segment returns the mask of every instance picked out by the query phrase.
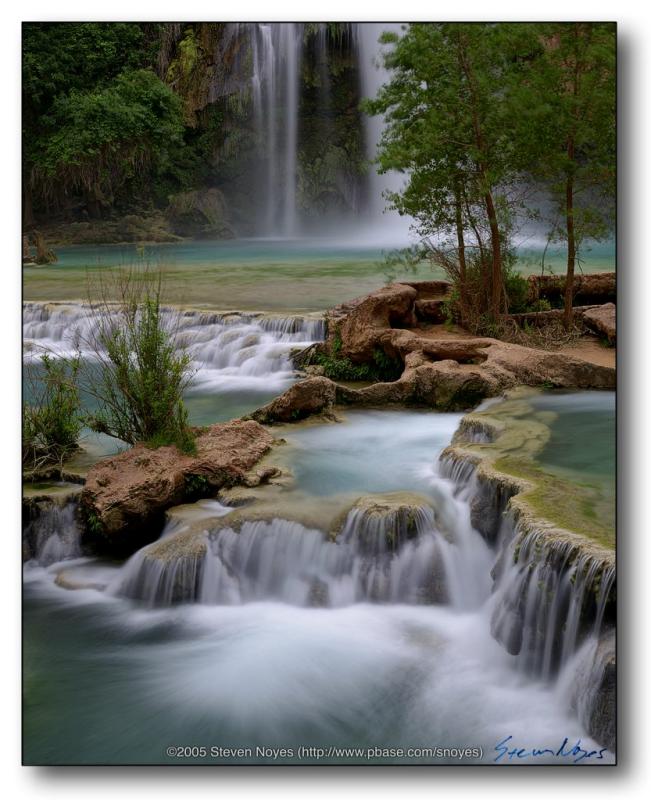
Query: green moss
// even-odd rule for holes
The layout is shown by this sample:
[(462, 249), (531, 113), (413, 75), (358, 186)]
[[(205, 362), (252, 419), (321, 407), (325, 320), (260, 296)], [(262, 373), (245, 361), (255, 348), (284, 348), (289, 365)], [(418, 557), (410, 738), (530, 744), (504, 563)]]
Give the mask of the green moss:
[(615, 544), (614, 529), (602, 521), (604, 516), (598, 510), (602, 498), (598, 489), (555, 477), (537, 467), (533, 462), (508, 456), (504, 456), (493, 461), (494, 468), (505, 474), (525, 480), (533, 485), (533, 489), (525, 491), (519, 495), (534, 512), (559, 527), (584, 536), (606, 547), (612, 548)]
[(94, 536), (99, 536), (103, 535), (104, 531), (103, 525), (97, 513), (90, 509), (86, 509), (84, 515), (87, 530)]
[(191, 500), (197, 498), (205, 497), (209, 493), (210, 487), (210, 483), (208, 479), (205, 475), (191, 473), (186, 475), (184, 479), (186, 500)]
[(314, 355), (313, 363), (323, 367), (325, 376), (333, 380), (352, 381), (391, 382), (399, 378), (403, 370), (403, 364), (398, 360), (387, 356), (385, 352), (378, 347), (374, 348), (372, 361), (360, 364), (355, 364), (348, 358), (341, 355), (343, 345), (340, 330), (336, 328), (330, 342), (329, 353), (319, 352)]
[[(532, 394), (532, 390), (516, 390), (502, 403), (484, 412), (472, 414), (470, 419), (490, 425), (498, 434), (492, 443), (464, 444), (463, 448), (481, 455), (498, 472), (530, 486), (518, 493), (518, 500), (523, 502), (538, 516), (558, 527), (583, 536), (607, 548), (615, 548), (615, 531), (609, 522), (608, 503), (599, 486), (555, 475), (546, 471), (535, 459), (548, 441), (550, 433), (546, 418), (532, 417), (527, 398)], [(514, 558), (518, 559), (520, 549), (516, 546)]]

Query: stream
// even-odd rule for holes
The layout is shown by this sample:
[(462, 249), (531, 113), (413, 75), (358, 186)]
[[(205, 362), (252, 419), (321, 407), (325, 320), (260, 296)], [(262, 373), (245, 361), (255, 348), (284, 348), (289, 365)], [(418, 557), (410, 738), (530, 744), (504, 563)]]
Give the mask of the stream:
[[(491, 573), (504, 542), (488, 544), (470, 523), (470, 506), (475, 489), (473, 477), (452, 474), (439, 459), (463, 415), (415, 411), (353, 411), (339, 424), (306, 424), (283, 429), (282, 456), (293, 478), (273, 499), (274, 514), (229, 528), (229, 517), (237, 511), (226, 502), (202, 501), (191, 510), (192, 526), (206, 550), (202, 558), (152, 567), (145, 548), (123, 564), (81, 556), (71, 505), (54, 510), (40, 540), (38, 555), (24, 566), (25, 753), (27, 763), (93, 764), (236, 763), (504, 763), (503, 742), (542, 752), (523, 763), (576, 761), (577, 747), (594, 754), (579, 763), (611, 763), (614, 756), (587, 735), (577, 698), (590, 680), (598, 630), (564, 649), (559, 669), (543, 673), (509, 652), (491, 633), (491, 622), (505, 595)], [(322, 335), (316, 323), (190, 317), (185, 333), (198, 368), (197, 394), (221, 402), (231, 389), (256, 404), (259, 380), (275, 395), (293, 380), (287, 352)], [(64, 348), (70, 320), (40, 319), (26, 317), (26, 339)], [(418, 508), (401, 529), (395, 516), (377, 517), (356, 500), (394, 498)], [(592, 392), (559, 396), (558, 418), (577, 407), (589, 419)], [(172, 515), (161, 537), (181, 536), (189, 524)], [(175, 602), (179, 584), (191, 580), (190, 602)], [(168, 756), (168, 747), (208, 748), (208, 756), (197, 750)], [(584, 447), (595, 433), (588, 423), (584, 440), (574, 444)], [(329, 534), (337, 516), (340, 532), (335, 541)], [(394, 755), (399, 748), (415, 748), (408, 757)], [(298, 756), (301, 747), (316, 748), (311, 756)], [(437, 758), (422, 749), (444, 748)], [(286, 748), (282, 757), (263, 748)], [(545, 458), (553, 459), (553, 436)]]

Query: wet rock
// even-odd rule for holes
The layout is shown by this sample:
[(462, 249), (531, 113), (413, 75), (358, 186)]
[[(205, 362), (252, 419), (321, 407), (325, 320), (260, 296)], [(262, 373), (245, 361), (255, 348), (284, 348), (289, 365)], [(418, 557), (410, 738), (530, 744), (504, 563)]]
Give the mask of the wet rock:
[(329, 414), (335, 404), (337, 393), (337, 387), (334, 382), (324, 377), (311, 377), (295, 384), (280, 396), (263, 407), (251, 414), (251, 418), (262, 424), (272, 424), (278, 422), (294, 422), (316, 414)]
[[(126, 555), (156, 539), (162, 529), (166, 509), (187, 501), (215, 495), (219, 489), (244, 483), (252, 478), (246, 474), (272, 446), (273, 436), (254, 421), (236, 421), (211, 426), (196, 437), (197, 455), (186, 455), (171, 446), (151, 450), (140, 444), (90, 468), (80, 502), (86, 523), (84, 539), (96, 549), (118, 555)], [(147, 459), (147, 467), (142, 467), (143, 459)]]
[(77, 497), (73, 494), (63, 494), (57, 497), (40, 496), (40, 497), (23, 498), (22, 561), (36, 560), (44, 565), (67, 558), (81, 556), (80, 536), (81, 532), (78, 515)]
[(215, 188), (204, 188), (182, 192), (171, 197), (166, 215), (173, 233), (186, 237), (205, 237), (234, 238), (234, 232), (226, 217), (226, 204), (221, 192)]
[(354, 538), (358, 551), (367, 554), (376, 554), (386, 552), (395, 552), (406, 542), (417, 537), (423, 531), (432, 530), (434, 521), (433, 511), (429, 502), (419, 495), (405, 492), (369, 495), (360, 498), (347, 513), (337, 537), (342, 541)]
[(189, 530), (168, 536), (140, 550), (132, 559), (126, 567), (126, 573), (118, 589), (120, 595), (141, 601), (150, 606), (168, 606), (183, 602), (194, 602), (199, 598), (202, 569), (207, 550), (207, 544), (205, 535)]
[(614, 753), (616, 749), (616, 705), (617, 687), (615, 631), (611, 631), (601, 637), (595, 655), (591, 679), (591, 690), (587, 703), (585, 723), (591, 736), (598, 742)]
[(417, 281), (411, 284), (394, 284), (333, 310), (329, 316), (327, 341), (311, 347), (295, 358), (295, 363), (305, 366), (319, 353), (348, 361), (354, 366), (384, 363), (404, 365), (398, 380), (379, 382), (359, 390), (347, 389), (324, 378), (312, 378), (294, 385), (282, 396), (254, 414), (252, 418), (267, 422), (300, 420), (313, 413), (331, 413), (335, 404), (358, 406), (414, 405), (429, 407), (444, 411), (468, 410), (484, 398), (498, 395), (506, 389), (519, 385), (587, 389), (615, 389), (617, 372), (612, 368), (595, 364), (564, 354), (525, 347), (490, 338), (463, 335), (438, 337), (416, 327), (417, 303), (429, 302)]

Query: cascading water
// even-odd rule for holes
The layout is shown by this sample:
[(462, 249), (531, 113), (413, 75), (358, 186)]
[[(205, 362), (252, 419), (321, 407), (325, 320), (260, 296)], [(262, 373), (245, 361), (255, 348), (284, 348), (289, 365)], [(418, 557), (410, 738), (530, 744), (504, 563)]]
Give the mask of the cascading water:
[[(238, 23), (237, 34), (249, 36), (251, 52), (251, 90), (253, 121), (261, 167), (255, 180), (258, 210), (256, 232), (263, 236), (295, 237), (301, 234), (297, 189), (300, 144), (299, 127), (303, 87), (301, 69), (305, 47), (305, 25), (295, 23)], [(399, 191), (404, 181), (400, 174), (393, 172), (382, 175), (373, 166), (368, 173), (365, 204), (359, 204), (359, 181), (341, 181), (338, 188), (355, 214), (355, 230), (372, 234), (373, 240), (388, 239), (393, 244), (407, 241), (410, 221), (394, 212), (386, 212), (385, 191)], [(359, 75), (360, 97), (374, 97), (381, 85), (390, 78), (383, 64), (382, 47), (378, 40), (384, 30), (401, 34), (402, 26), (396, 23), (351, 23), (347, 32)], [(329, 39), (327, 23), (310, 23), (314, 29), (316, 69), (319, 76), (319, 116), (310, 121), (323, 127), (326, 142), (332, 133), (332, 96), (328, 69)], [(384, 122), (380, 116), (362, 115), (366, 159), (374, 161)], [(339, 33), (339, 45), (347, 37)]]
[(156, 544), (136, 554), (124, 568), (124, 578), (114, 589), (115, 593), (142, 600), (150, 605), (164, 606), (180, 600), (193, 600), (201, 603), (227, 605), (263, 600), (278, 600), (300, 606), (342, 607), (358, 602), (409, 603), (445, 602), (448, 594), (447, 585), (460, 571), (452, 567), (458, 550), (438, 531), (431, 508), (421, 507), (402, 515), (398, 513), (380, 517), (360, 509), (351, 510), (336, 541), (331, 540), (322, 532), (288, 520), (246, 521), (238, 531), (227, 526), (202, 537), (191, 539), (180, 557), (172, 558)]
[[(387, 210), (386, 192), (400, 192), (405, 182), (404, 176), (394, 171), (382, 174), (374, 164), (369, 171), (367, 221), (366, 225), (372, 235), (381, 238), (389, 238), (392, 242), (407, 241), (411, 222), (410, 218), (402, 217), (395, 211)], [(383, 52), (388, 46), (379, 44), (380, 35), (385, 32), (402, 35), (402, 23), (373, 23), (363, 22), (355, 25), (361, 88), (363, 98), (374, 98), (382, 85), (388, 82), (390, 78), (389, 72), (384, 65)], [(378, 115), (373, 116), (366, 114), (364, 118), (366, 151), (368, 160), (374, 162), (385, 122), (382, 116)]]
[(265, 236), (279, 235), (292, 238), (298, 234), (298, 219), (296, 203), (298, 128), (300, 89), (299, 74), (303, 42), (303, 25), (296, 23), (257, 23), (248, 26), (252, 55), (252, 94), (255, 131), (263, 164), (257, 193), (260, 198), (259, 209), (258, 232)]
[(23, 555), (26, 560), (31, 560), (42, 566), (46, 566), (69, 559), (77, 558), (82, 554), (80, 545), (81, 531), (77, 519), (77, 503), (71, 500), (60, 504), (55, 502), (37, 504), (23, 531)]
[[(195, 377), (191, 392), (199, 392), (211, 389), (216, 391), (270, 389), (279, 393), (289, 386), (295, 376), (289, 355), (292, 350), (323, 339), (325, 335), (325, 324), (322, 318), (296, 317), (265, 317), (253, 314), (222, 314), (188, 311), (180, 313), (168, 311), (169, 321), (180, 345), (185, 346), (193, 361)], [(88, 307), (81, 304), (65, 304), (57, 307), (39, 303), (26, 303), (23, 315), (23, 336), (27, 357), (36, 358), (42, 353), (69, 355), (81, 350), (82, 356), (91, 357), (95, 320)]]
[[(68, 596), (75, 595), (76, 630), (92, 625), (91, 647), (109, 647), (110, 681), (84, 698), (95, 718), (111, 720), (116, 714), (99, 714), (103, 699), (137, 724), (138, 716), (158, 713), (165, 697), (167, 726), (200, 737), (212, 735), (217, 744), (272, 742), (286, 744), (424, 745), (429, 742), (477, 744), (485, 748), (484, 761), (494, 761), (496, 743), (508, 735), (520, 747), (558, 747), (566, 736), (599, 754), (601, 763), (612, 759), (602, 745), (614, 746), (612, 705), (613, 649), (602, 639), (612, 575), (604, 570), (595, 582), (596, 570), (588, 561), (565, 552), (550, 559), (538, 538), (508, 525), (495, 546), (471, 525), (472, 505), (480, 489), (474, 467), (464, 462), (434, 464), (438, 431), (445, 431), (455, 416), (359, 411), (347, 424), (309, 427), (289, 436), (320, 453), (320, 491), (343, 491), (330, 474), (343, 475), (345, 491), (362, 493), (331, 534), (279, 516), (266, 520), (245, 518), (248, 511), (213, 504), (171, 520), (160, 539), (137, 552), (110, 580), (92, 577), (93, 565), (48, 567), (47, 576), (70, 588), (94, 588), (93, 595), (60, 590), (48, 600), (48, 628), (55, 630), (59, 602), (64, 626), (69, 625)], [(523, 611), (523, 643), (531, 633), (531, 642), (514, 655), (491, 635), (491, 617), (513, 608)], [(311, 483), (308, 461), (294, 458), (296, 491), (288, 506), (300, 502)], [(30, 596), (50, 590), (36, 569), (28, 585)], [(104, 736), (100, 745), (83, 746), (86, 759), (94, 760), (114, 737)], [(543, 610), (547, 590), (559, 595), (559, 604)], [(80, 653), (97, 664), (107, 655)], [(405, 494), (405, 481), (418, 489), (419, 495)], [(592, 740), (585, 730), (596, 731), (602, 746)], [(76, 680), (69, 689), (77, 698), (80, 690)], [(381, 448), (390, 439), (392, 458)]]
[(502, 561), (503, 565), (495, 590), (492, 628), (495, 638), (502, 642), (509, 652), (517, 656), (520, 667), (526, 673), (540, 675), (548, 681), (572, 659), (586, 636), (597, 640), (601, 632), (607, 603), (611, 600), (615, 579), (615, 566), (587, 552), (571, 541), (549, 541), (542, 531), (520, 531), (517, 522), (503, 547)]

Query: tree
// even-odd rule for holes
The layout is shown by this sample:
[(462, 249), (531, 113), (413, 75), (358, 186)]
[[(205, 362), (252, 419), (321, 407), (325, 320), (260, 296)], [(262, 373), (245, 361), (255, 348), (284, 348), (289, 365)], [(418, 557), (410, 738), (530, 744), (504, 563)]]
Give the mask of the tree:
[(73, 91), (68, 95), (55, 101), (48, 117), (48, 126), (33, 171), (33, 181), (40, 185), (44, 194), (53, 195), (62, 187), (81, 190), (85, 193), (92, 216), (98, 216), (103, 205), (111, 203), (115, 193), (129, 180), (167, 162), (169, 148), (182, 140), (183, 129), (180, 99), (152, 71), (140, 69), (123, 71), (105, 88), (89, 91)]
[(601, 239), (611, 234), (615, 191), (616, 138), (616, 36), (614, 23), (577, 22), (536, 25), (532, 33), (539, 39), (536, 57), (521, 63), (518, 84), (511, 87), (511, 100), (517, 132), (516, 140), (520, 148), (524, 148), (524, 165), (529, 173), (549, 190), (553, 202), (552, 216), (563, 220), (559, 238), (567, 244), (567, 272), (564, 296), (564, 325), (569, 329), (573, 320), (574, 275), (582, 243), (587, 239)]
[(22, 50), (23, 179), (24, 217), (27, 227), (33, 224), (33, 205), (41, 199), (31, 180), (33, 168), (40, 160), (43, 139), (54, 130), (48, 117), (55, 102), (67, 96), (71, 91), (82, 92), (99, 89), (111, 83), (121, 71), (145, 66), (153, 56), (152, 44), (155, 25), (136, 23), (44, 23), (28, 22), (23, 24)]
[(379, 147), (378, 162), (382, 171), (399, 170), (409, 175), (404, 190), (388, 197), (398, 212), (414, 216), (417, 231), (429, 244), (430, 254), (442, 267), (456, 272), (461, 291), (462, 314), (469, 304), (468, 277), (470, 265), (479, 271), (481, 287), (472, 302), (480, 302), (479, 310), (495, 322), (506, 309), (507, 301), (503, 278), (509, 262), (509, 234), (515, 203), (511, 190), (517, 176), (503, 90), (513, 65), (506, 55), (504, 40), (509, 34), (509, 25), (455, 23), (411, 24), (401, 38), (386, 33), (382, 40), (395, 43), (392, 51), (386, 55), (386, 66), (391, 70), (391, 80), (380, 89), (377, 97), (364, 105), (367, 112), (384, 115), (387, 122)]

